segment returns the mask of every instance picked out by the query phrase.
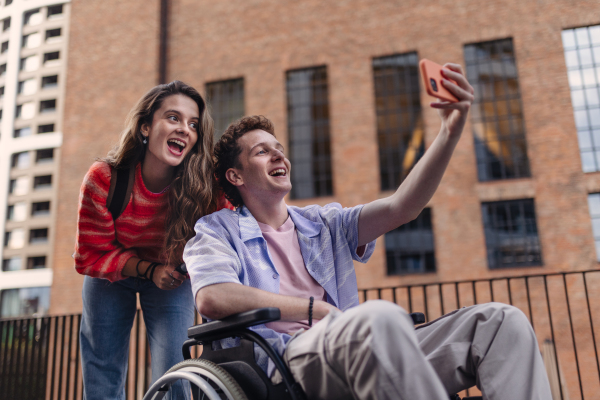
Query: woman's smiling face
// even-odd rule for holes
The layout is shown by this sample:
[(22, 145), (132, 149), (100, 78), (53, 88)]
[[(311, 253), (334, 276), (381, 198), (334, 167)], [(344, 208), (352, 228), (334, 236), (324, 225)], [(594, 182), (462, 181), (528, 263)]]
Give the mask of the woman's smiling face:
[(142, 125), (142, 134), (148, 139), (147, 150), (144, 162), (150, 162), (153, 167), (176, 167), (181, 163), (193, 148), (198, 140), (199, 122), (199, 108), (195, 101), (185, 95), (177, 94), (165, 98), (161, 106), (154, 114), (151, 127), (146, 124)]

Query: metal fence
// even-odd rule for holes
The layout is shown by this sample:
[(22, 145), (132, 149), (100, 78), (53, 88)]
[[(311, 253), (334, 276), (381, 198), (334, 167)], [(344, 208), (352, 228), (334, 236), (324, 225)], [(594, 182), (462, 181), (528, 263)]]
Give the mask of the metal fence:
[[(596, 332), (600, 330), (600, 270), (585, 271), (461, 281), (360, 290), (361, 301), (373, 299), (385, 299), (401, 305), (409, 312), (423, 311), (429, 321), (457, 308), (492, 301), (511, 304), (521, 309), (528, 317), (536, 332), (553, 391), (553, 400), (596, 399), (600, 390), (600, 363), (598, 357)], [(79, 330), (81, 314), (49, 317), (0, 320), (0, 399), (48, 399), (73, 400), (82, 398), (82, 384), (79, 354)], [(129, 367), (126, 387), (128, 399), (141, 399), (150, 382), (150, 356), (142, 314), (138, 310), (131, 333)], [(462, 395), (475, 395), (480, 393), (474, 388)]]

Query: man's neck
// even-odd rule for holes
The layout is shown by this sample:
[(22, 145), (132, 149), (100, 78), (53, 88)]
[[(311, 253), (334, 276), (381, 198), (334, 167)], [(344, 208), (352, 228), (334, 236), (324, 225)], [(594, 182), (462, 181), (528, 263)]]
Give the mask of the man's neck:
[(288, 215), (287, 206), (283, 198), (273, 201), (264, 201), (256, 199), (255, 201), (244, 202), (244, 204), (252, 214), (253, 216), (258, 222), (266, 224), (275, 229), (277, 229), (283, 225), (288, 219)]

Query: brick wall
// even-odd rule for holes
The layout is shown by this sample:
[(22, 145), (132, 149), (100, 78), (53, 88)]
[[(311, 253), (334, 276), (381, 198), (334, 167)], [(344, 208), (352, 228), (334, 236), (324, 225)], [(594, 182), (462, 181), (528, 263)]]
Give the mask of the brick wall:
[[(280, 142), (287, 143), (286, 123), (285, 70), (326, 64), (328, 74), (334, 184), (334, 196), (291, 203), (300, 204), (338, 202), (347, 207), (388, 195), (379, 191), (378, 151), (376, 137), (372, 58), (416, 50), (420, 58), (464, 63), (463, 44), (513, 37), (532, 178), (478, 183), (471, 125), (467, 126), (444, 178), (430, 205), (433, 212), (437, 274), (386, 277), (384, 242), (380, 240), (372, 260), (366, 265), (356, 265), (360, 287), (381, 286), (525, 274), (534, 272), (596, 268), (597, 264), (586, 195), (600, 189), (600, 174), (582, 174), (561, 38), (562, 29), (600, 23), (600, 4), (595, 1), (438, 1), (434, 2), (353, 0), (337, 2), (314, 1), (236, 0), (225, 2), (198, 0), (171, 0), (168, 80), (180, 79), (203, 91), (206, 82), (244, 76), (246, 114), (264, 114), (274, 122)], [(105, 155), (122, 126), (126, 112), (143, 92), (156, 83), (157, 69), (159, 2), (127, 1), (83, 2), (73, 1), (66, 110), (52, 298), (52, 312), (74, 311), (80, 307), (80, 277), (73, 271), (71, 255), (75, 228), (77, 196), (80, 181), (94, 157)], [(480, 202), (534, 197), (544, 267), (488, 271)], [(431, 100), (423, 93), (421, 99), (428, 145), (434, 140), (440, 125), (436, 112), (427, 106)]]

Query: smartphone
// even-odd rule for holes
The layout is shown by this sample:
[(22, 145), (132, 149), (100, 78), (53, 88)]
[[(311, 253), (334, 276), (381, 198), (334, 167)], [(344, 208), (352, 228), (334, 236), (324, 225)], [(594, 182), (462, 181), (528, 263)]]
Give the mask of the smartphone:
[[(443, 78), (441, 72), (442, 66), (427, 59), (422, 59), (419, 64), (425, 87), (428, 94), (433, 97), (450, 102), (458, 102), (459, 100), (454, 94), (449, 91), (442, 85), (441, 81)], [(448, 79), (450, 82), (456, 83), (455, 81)]]

